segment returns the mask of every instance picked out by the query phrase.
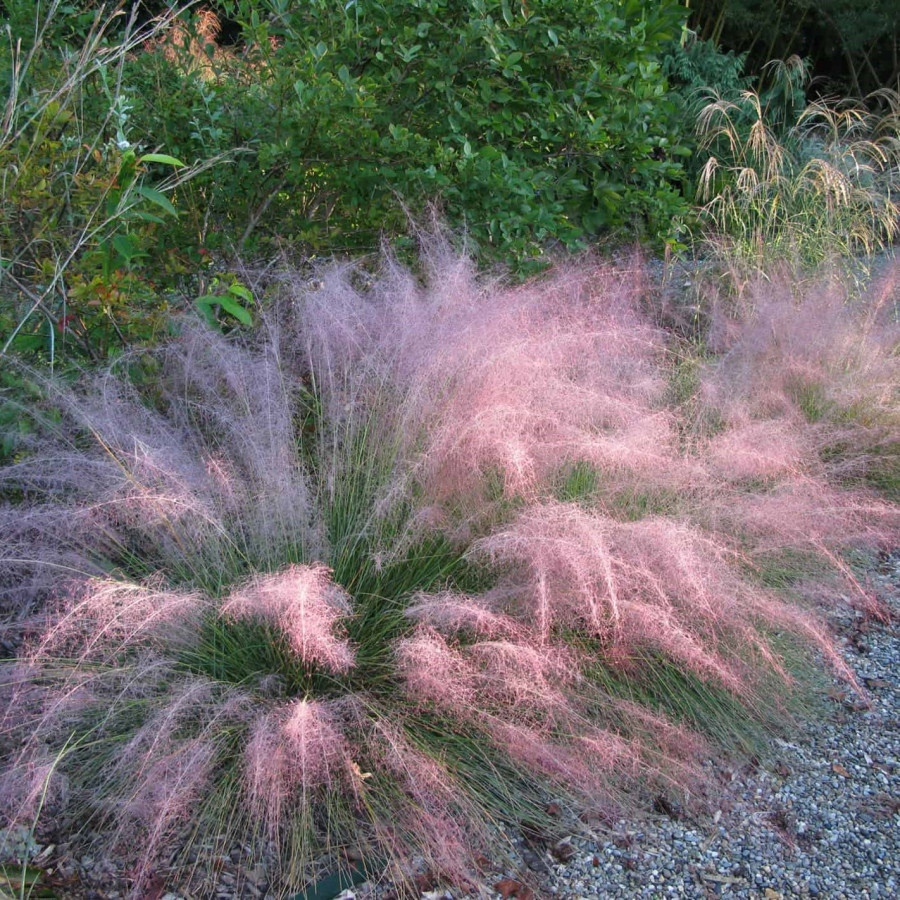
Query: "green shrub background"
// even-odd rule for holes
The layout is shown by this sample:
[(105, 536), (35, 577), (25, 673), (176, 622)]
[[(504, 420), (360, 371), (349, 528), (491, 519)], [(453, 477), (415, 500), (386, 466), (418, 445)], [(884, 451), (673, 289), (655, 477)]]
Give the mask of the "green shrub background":
[(755, 266), (764, 248), (814, 264), (839, 253), (876, 253), (896, 237), (900, 102), (889, 82), (870, 98), (825, 100), (828, 86), (810, 86), (814, 62), (795, 58), (759, 68), (757, 40), (743, 52), (720, 49), (714, 24), (734, 11), (708, 3), (691, 10), (680, 0), (418, 0), (409, 2), (226, 0), (204, 3), (12, 0), (4, 5), (6, 38), (0, 45), (0, 79), (6, 99), (0, 139), (0, 354), (23, 353), (33, 362), (96, 364), (132, 345), (154, 343), (167, 333), (172, 315), (196, 304), (207, 320), (228, 328), (252, 324), (256, 302), (245, 270), (286, 258), (297, 266), (323, 258), (371, 253), (385, 240), (401, 251), (414, 245), (410, 223), (438, 213), (478, 261), (528, 276), (565, 252), (643, 244), (653, 253), (715, 255), (723, 245)]

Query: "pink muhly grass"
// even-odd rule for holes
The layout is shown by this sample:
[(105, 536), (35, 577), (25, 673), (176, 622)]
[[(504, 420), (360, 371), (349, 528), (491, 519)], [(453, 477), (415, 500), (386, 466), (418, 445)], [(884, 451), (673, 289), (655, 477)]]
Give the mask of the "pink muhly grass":
[[(229, 729), (237, 727), (246, 719), (247, 697), (239, 692), (224, 689), (211, 680), (199, 677), (177, 677), (170, 673), (162, 676), (167, 693), (160, 698), (156, 708), (114, 757), (104, 775), (102, 814), (112, 831), (112, 843), (136, 861), (134, 891), (139, 890), (158, 863), (161, 852), (172, 844), (194, 820), (197, 808), (211, 790), (216, 765), (221, 757)], [(121, 694), (112, 701), (112, 708), (128, 700)]]
[(556, 740), (531, 726), (514, 724), (498, 720), (493, 722), (490, 729), (493, 740), (513, 759), (564, 791), (573, 792), (594, 805), (616, 805), (621, 778), (638, 758), (634, 742), (619, 742), (611, 735), (604, 735), (591, 742), (584, 740)]
[(415, 747), (393, 724), (383, 721), (374, 725), (370, 741), (376, 763), (395, 777), (407, 796), (394, 820), (382, 823), (379, 827), (391, 843), (395, 842), (390, 833), (404, 833), (400, 844), (415, 844), (424, 855), (431, 872), (460, 885), (476, 884), (474, 874), (478, 867), (475, 860), (477, 853), (492, 843), (480, 812), (441, 763)]
[(535, 622), (538, 635), (546, 643), (557, 626), (583, 630), (599, 638), (610, 660), (626, 660), (643, 648), (653, 648), (701, 676), (710, 677), (740, 693), (746, 685), (746, 674), (735, 668), (738, 661), (723, 654), (727, 636), (739, 634), (748, 646), (764, 647), (765, 643), (754, 621), (782, 620), (781, 607), (771, 596), (747, 583), (737, 571), (738, 557), (727, 546), (696, 528), (661, 516), (622, 523), (603, 514), (585, 511), (576, 505), (553, 502), (530, 507), (508, 526), (474, 543), (472, 552), (488, 556), (495, 564), (516, 568), (510, 583), (518, 588), (518, 614)]
[[(858, 448), (867, 441), (857, 424), (810, 422), (812, 400), (866, 411), (866, 427), (890, 436), (897, 398), (887, 388), (896, 371), (882, 293), (865, 314), (851, 311), (838, 291), (800, 299), (760, 285), (758, 303), (730, 324), (721, 357), (707, 366), (697, 403), (718, 412), (718, 432), (687, 441), (668, 399), (667, 341), (642, 311), (642, 273), (583, 262), (519, 287), (479, 277), (471, 264), (438, 241), (425, 244), (423, 283), (389, 257), (376, 277), (351, 266), (332, 266), (292, 292), (289, 324), (240, 341), (190, 326), (166, 348), (151, 403), (113, 372), (63, 401), (69, 435), (54, 454), (45, 448), (0, 475), (29, 501), (0, 511), (13, 536), (0, 558), (0, 591), (23, 609), (40, 597), (45, 608), (30, 619), (18, 674), (5, 691), (1, 738), (12, 747), (0, 798), (32, 811), (47, 755), (79, 728), (106, 751), (103, 773), (76, 752), (77, 798), (102, 830), (139, 861), (139, 875), (214, 824), (218, 804), (247, 810), (228, 820), (241, 841), (276, 844), (285, 862), (285, 890), (298, 888), (312, 855), (355, 844), (408, 876), (411, 857), (464, 884), (471, 880), (477, 851), (492, 844), (490, 821), (506, 814), (478, 796), (464, 773), (472, 748), (518, 776), (511, 793), (533, 784), (599, 805), (647, 790), (644, 783), (696, 786), (694, 762), (708, 751), (696, 735), (657, 712), (623, 700), (630, 679), (666, 698), (653, 666), (673, 666), (691, 682), (752, 708), (768, 675), (791, 676), (768, 634), (788, 630), (842, 665), (832, 639), (798, 594), (787, 599), (753, 577), (769, 557), (800, 550), (852, 580), (842, 549), (887, 546), (900, 532), (896, 508), (843, 486), (822, 450), (842, 426)], [(596, 479), (578, 503), (555, 499), (578, 463)], [(70, 521), (78, 541), (58, 559)], [(40, 563), (57, 559), (64, 576)]]
[(14, 764), (7, 766), (0, 774), (0, 807), (3, 811), (0, 821), (33, 827), (45, 807), (51, 808), (65, 801), (67, 790), (66, 780), (58, 771), (57, 760), (52, 760), (45, 750), (30, 757), (19, 757)]
[(762, 481), (766, 482), (804, 478), (809, 472), (821, 469), (815, 447), (801, 429), (789, 422), (774, 420), (750, 421), (733, 426), (711, 438), (703, 449), (704, 457), (715, 475), (730, 482)]
[(396, 651), (398, 673), (404, 680), (406, 689), (412, 698), (420, 701), (433, 703), (461, 717), (477, 715), (477, 691), (475, 670), (456, 648), (451, 646), (443, 636), (433, 629), (421, 625), (412, 636), (399, 642)]
[[(249, 518), (258, 552), (311, 536), (311, 497), (308, 479), (298, 459), (294, 419), (297, 386), (278, 354), (278, 331), (272, 330), (262, 351), (245, 348), (206, 329), (188, 328), (182, 341), (171, 348), (175, 355), (170, 367), (176, 374), (170, 398), (170, 409), (201, 424), (208, 458), (227, 460), (228, 468), (215, 473), (219, 482), (240, 496), (240, 514)], [(180, 398), (185, 395), (190, 398), (186, 405)], [(183, 425), (190, 427), (190, 419)]]
[(450, 591), (431, 594), (415, 594), (411, 599), (405, 613), (410, 619), (427, 624), (444, 634), (469, 633), (489, 638), (522, 636), (524, 630), (522, 624), (498, 609), (492, 608), (498, 604), (491, 596), (472, 596)]
[(420, 625), (412, 636), (399, 642), (396, 650), (398, 670), (411, 697), (448, 711), (460, 718), (478, 721), (485, 716), (509, 717), (518, 721), (539, 717), (548, 722), (569, 715), (570, 699), (565, 692), (570, 683), (578, 679), (577, 663), (573, 654), (562, 648), (548, 648), (533, 644), (523, 635), (517, 640), (480, 640), (468, 645), (454, 646), (433, 629)]
[(425, 457), (426, 477), (438, 496), (472, 492), (473, 480), (492, 470), (501, 471), (508, 494), (531, 493), (567, 461), (585, 460), (610, 469), (644, 470), (666, 466), (662, 450), (671, 441), (670, 423), (662, 408), (652, 408), (661, 391), (652, 366), (653, 353), (659, 351), (656, 334), (634, 322), (616, 320), (600, 294), (573, 307), (560, 302), (560, 295), (574, 286), (550, 280), (533, 291), (512, 292), (492, 299), (491, 312), (480, 333), (464, 332), (465, 344), (449, 362), (437, 347), (434, 361), (425, 376), (451, 386), (437, 401), (437, 416), (431, 424)]
[(299, 331), (307, 337), (313, 368), (329, 372), (324, 391), (338, 410), (350, 402), (366, 403), (372, 383), (397, 410), (406, 449), (424, 450), (415, 465), (428, 495), (439, 500), (465, 496), (483, 505), (485, 480), (493, 472), (501, 474), (507, 494), (534, 491), (569, 460), (588, 460), (615, 469), (661, 474), (666, 468), (673, 424), (662, 403), (665, 387), (658, 363), (664, 351), (660, 333), (647, 324), (637, 309), (639, 279), (636, 274), (593, 266), (561, 272), (519, 289), (477, 279), (469, 266), (448, 261), (444, 252), (435, 252), (441, 262), (422, 288), (394, 266), (365, 293), (351, 285), (352, 269), (331, 272), (318, 292), (303, 292), (296, 301)]
[(513, 717), (499, 715), (485, 720), (492, 740), (515, 760), (549, 780), (560, 790), (577, 795), (588, 809), (627, 809), (633, 807), (635, 795), (676, 788), (699, 797), (704, 793), (698, 761), (708, 755), (710, 748), (698, 734), (634, 703), (607, 696), (600, 698), (589, 685), (579, 700), (577, 694), (557, 722), (517, 720)]
[(345, 782), (353, 764), (348, 744), (341, 730), (338, 719), (324, 702), (295, 700), (260, 716), (254, 724), (246, 748), (246, 788), (252, 810), (258, 819), (266, 823), (271, 835), (276, 836), (286, 826), (290, 809), (309, 804), (312, 795), (324, 788), (336, 789), (341, 782)]
[(194, 819), (197, 804), (207, 790), (214, 759), (214, 747), (209, 741), (197, 740), (182, 743), (169, 754), (157, 756), (144, 772), (133, 793), (117, 796), (117, 813), (121, 822), (116, 839), (128, 855), (140, 847), (133, 875), (133, 890), (139, 890), (157, 865), (161, 851), (175, 839)]
[(167, 590), (149, 585), (111, 580), (91, 579), (72, 589), (69, 600), (51, 616), (39, 642), (26, 650), (27, 658), (38, 664), (54, 656), (73, 655), (85, 660), (112, 662), (123, 653), (129, 652), (136, 644), (146, 643), (169, 648), (190, 643), (195, 635), (198, 619), (209, 607), (209, 601), (195, 593)]
[(240, 618), (256, 618), (270, 622), (281, 630), (300, 659), (309, 664), (316, 663), (338, 673), (346, 671), (354, 665), (354, 652), (347, 642), (335, 634), (340, 620), (350, 612), (352, 598), (331, 579), (331, 569), (323, 564), (309, 565), (293, 565), (274, 575), (258, 576), (231, 594), (223, 608), (224, 614)]
[(603, 521), (573, 504), (546, 503), (527, 508), (512, 524), (476, 542), (470, 552), (485, 555), (495, 564), (520, 566), (527, 579), (519, 591), (525, 617), (534, 622), (538, 635), (546, 642), (553, 626), (562, 623), (586, 628), (597, 635), (614, 626), (619, 616), (618, 598), (612, 567), (612, 560)]
[(131, 792), (117, 798), (118, 840), (127, 844), (136, 839), (145, 842), (140, 854), (149, 867), (165, 838), (172, 836), (179, 826), (189, 822), (200, 793), (205, 789), (214, 759), (215, 747), (209, 740), (197, 739), (172, 742), (171, 733), (166, 733), (163, 739), (158, 737), (151, 742), (141, 760), (142, 765), (128, 772), (131, 781)]
[(900, 536), (900, 511), (896, 505), (881, 500), (867, 492), (834, 488), (822, 479), (807, 479), (787, 481), (768, 492), (726, 496), (724, 502), (710, 504), (709, 515), (714, 527), (747, 537), (752, 543), (752, 555), (779, 552), (787, 549), (816, 551), (826, 547), (832, 552), (851, 547), (878, 549), (891, 546)]
[(538, 715), (549, 723), (557, 715), (566, 715), (570, 702), (565, 690), (578, 680), (578, 665), (574, 655), (562, 647), (550, 648), (521, 640), (481, 640), (467, 648), (467, 654), (477, 668), (480, 690), (492, 707), (516, 718)]
[[(162, 567), (210, 584), (249, 563), (271, 569), (301, 555), (296, 549), (321, 550), (313, 525), (308, 477), (297, 453), (295, 429), (296, 398), (289, 379), (276, 355), (274, 336), (262, 353), (195, 326), (185, 326), (183, 335), (161, 351), (163, 370), (152, 406), (115, 370), (68, 391), (48, 385), (65, 418), (58, 439), (0, 473), (0, 483), (12, 484), (47, 503), (43, 508), (30, 509), (32, 550), (23, 564), (49, 571), (60, 561), (72, 567), (71, 576), (95, 574), (104, 560), (130, 553), (135, 545), (143, 548), (148, 575)], [(3, 581), (9, 553), (0, 558), (0, 588)], [(59, 526), (65, 516), (68, 536)]]
[(806, 284), (798, 296), (792, 284), (782, 278), (755, 280), (739, 313), (722, 319), (721, 343), (725, 352), (708, 372), (704, 382), (708, 397), (731, 419), (734, 415), (769, 418), (798, 416), (802, 419), (829, 420), (833, 414), (851, 413), (851, 420), (876, 423), (886, 419), (895, 427), (899, 424), (896, 385), (900, 376), (900, 363), (894, 350), (900, 337), (900, 327), (889, 315), (892, 302), (896, 302), (898, 263), (861, 298), (852, 298), (838, 282), (818, 280)]
[(0, 549), (0, 628), (6, 620), (33, 614), (36, 608), (52, 602), (59, 591), (60, 581), (102, 574), (102, 568), (87, 554), (85, 545), (91, 543), (86, 533), (90, 518), (80, 507), (72, 506), (61, 512), (60, 508), (11, 506), (0, 505), (0, 533), (3, 537)]

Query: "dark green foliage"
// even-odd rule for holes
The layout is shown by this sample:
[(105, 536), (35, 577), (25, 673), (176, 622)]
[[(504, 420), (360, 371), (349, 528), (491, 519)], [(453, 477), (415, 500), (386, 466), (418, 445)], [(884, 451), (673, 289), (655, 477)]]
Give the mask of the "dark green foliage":
[[(164, 332), (169, 314), (197, 302), (202, 313), (230, 328), (251, 318), (244, 298), (231, 296), (233, 285), (210, 291), (210, 278), (236, 255), (253, 259), (288, 250), (297, 258), (374, 250), (383, 236), (403, 242), (410, 220), (435, 204), (481, 258), (500, 258), (528, 271), (556, 248), (578, 249), (600, 239), (643, 239), (675, 245), (689, 206), (682, 191), (685, 121), (668, 89), (662, 61), (680, 37), (685, 10), (676, 0), (549, 0), (527, 4), (502, 0), (423, 0), (382, 4), (235, 0), (212, 5), (229, 23), (232, 41), (219, 40), (220, 20), (204, 6), (173, 4), (51, 3), (5, 3), (10, 40), (0, 48), (0, 72), (9, 97), (0, 145), (0, 172), (4, 178), (0, 292), (0, 346), (55, 362), (74, 355), (95, 363), (135, 342), (154, 341)], [(162, 158), (183, 159), (190, 168), (174, 171)]]
[(785, 58), (794, 54), (812, 59), (815, 63), (813, 75), (827, 80), (839, 93), (860, 96), (883, 87), (895, 87), (899, 75), (897, 45), (899, 16), (896, 0), (692, 0), (691, 5), (691, 25), (701, 37), (727, 49), (748, 54), (748, 71), (759, 73), (765, 63), (774, 58)]
[(220, 6), (243, 26), (242, 49), (215, 49), (202, 28), (179, 48), (140, 57), (133, 76), (135, 117), (173, 152), (191, 160), (227, 151), (230, 163), (193, 184), (182, 202), (209, 221), (208, 245), (257, 252), (272, 247), (276, 239), (316, 254), (373, 249), (382, 233), (405, 233), (408, 212), (420, 213), (427, 202), (438, 201), (450, 223), (464, 227), (475, 248), (523, 260), (554, 246), (579, 247), (594, 237), (616, 233), (671, 238), (686, 207), (678, 190), (684, 149), (661, 66), (663, 53), (679, 35), (684, 9), (674, 0), (650, 3), (645, 0), (548, 0), (527, 5), (499, 0), (432, 0), (379, 4), (313, 2), (299, 6), (268, 0), (241, 0)]
[(664, 71), (670, 83), (684, 98), (687, 108), (695, 117), (703, 103), (703, 95), (712, 90), (727, 94), (749, 87), (753, 78), (745, 74), (746, 54), (732, 51), (722, 52), (713, 42), (691, 38), (675, 45), (664, 61)]

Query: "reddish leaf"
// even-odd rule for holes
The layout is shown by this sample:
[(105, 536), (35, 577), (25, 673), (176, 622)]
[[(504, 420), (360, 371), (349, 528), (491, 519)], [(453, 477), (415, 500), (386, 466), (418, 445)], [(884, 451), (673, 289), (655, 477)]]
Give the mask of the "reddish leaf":
[(504, 879), (494, 885), (494, 889), (499, 892), (504, 900), (509, 900), (511, 897), (517, 900), (534, 900), (534, 894), (530, 887), (521, 882), (510, 879)]
[(425, 893), (434, 890), (436, 883), (436, 878), (432, 872), (426, 872), (415, 877), (414, 882), (417, 889), (420, 893)]
[(165, 881), (160, 875), (153, 875), (150, 879), (141, 895), (141, 900), (160, 900), (165, 892)]

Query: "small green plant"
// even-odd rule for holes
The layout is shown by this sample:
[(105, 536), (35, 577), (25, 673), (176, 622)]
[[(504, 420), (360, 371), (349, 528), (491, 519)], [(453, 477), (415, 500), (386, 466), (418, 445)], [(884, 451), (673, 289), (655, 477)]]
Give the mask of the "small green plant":
[(0, 49), (0, 66), (9, 89), (0, 130), (0, 357), (12, 351), (38, 353), (51, 364), (70, 354), (95, 362), (133, 342), (151, 339), (165, 328), (169, 305), (153, 277), (162, 270), (153, 258), (159, 231), (179, 215), (169, 195), (198, 172), (171, 155), (142, 149), (131, 133), (131, 106), (123, 86), (127, 60), (160, 30), (168, 27), (175, 12), (167, 13), (138, 28), (135, 10), (128, 18), (121, 3), (109, 10), (102, 6), (87, 16), (81, 31), (70, 35), (61, 24), (67, 14), (56, 0), (32, 11), (33, 38), (28, 44), (7, 24), (6, 46)]
[(236, 276), (214, 276), (210, 286), (210, 292), (202, 295), (195, 300), (195, 305), (209, 326), (216, 327), (222, 315), (227, 314), (243, 325), (253, 325), (253, 316), (247, 307), (252, 307), (254, 300), (251, 291), (237, 280)]

